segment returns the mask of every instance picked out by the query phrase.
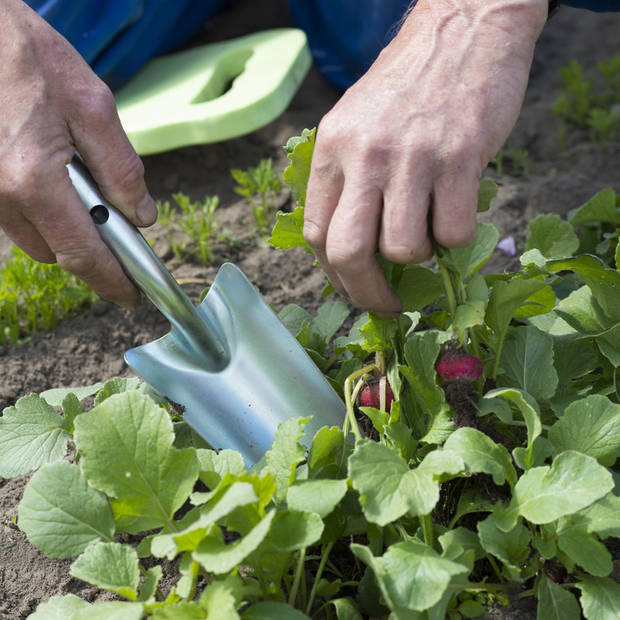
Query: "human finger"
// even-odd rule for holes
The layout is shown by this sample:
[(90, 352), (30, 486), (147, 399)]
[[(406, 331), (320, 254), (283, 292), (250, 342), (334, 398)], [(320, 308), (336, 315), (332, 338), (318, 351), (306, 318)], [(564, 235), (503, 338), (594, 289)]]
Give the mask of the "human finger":
[(379, 248), (382, 255), (390, 261), (401, 264), (419, 263), (429, 258), (432, 253), (432, 245), (429, 237), (428, 222), (428, 212), (431, 200), (431, 179), (429, 170), (423, 164), (409, 166), (405, 169), (395, 173), (384, 191), (384, 200), (379, 241)]
[(476, 169), (462, 168), (453, 173), (446, 173), (435, 180), (433, 195), (432, 229), (434, 238), (437, 243), (448, 248), (464, 247), (473, 242), (476, 237), (477, 229), (476, 223), (477, 207), (477, 199), (479, 184), (479, 175)]
[(112, 94), (104, 83), (100, 82), (88, 91), (80, 93), (72, 107), (72, 115), (66, 119), (76, 147), (105, 197), (137, 226), (148, 226), (154, 223), (157, 217), (157, 211), (154, 200), (149, 193), (144, 178), (144, 166), (125, 133), (120, 122)]
[(317, 146), (317, 152), (313, 158), (310, 176), (308, 181), (304, 212), (304, 226), (303, 230), (304, 238), (313, 250), (318, 261), (330, 282), (341, 293), (346, 295), (346, 291), (336, 271), (329, 263), (326, 252), (327, 239), (330, 223), (340, 197), (344, 183), (344, 177), (339, 167), (329, 160), (324, 162)]
[(394, 291), (390, 288), (378, 263), (376, 257), (383, 200), (382, 193), (378, 187), (360, 186), (355, 180), (357, 176), (353, 174), (345, 180), (340, 198), (329, 225), (326, 248), (326, 256), (330, 268), (334, 269), (347, 294), (355, 305), (380, 314), (394, 314), (401, 310), (401, 301)]

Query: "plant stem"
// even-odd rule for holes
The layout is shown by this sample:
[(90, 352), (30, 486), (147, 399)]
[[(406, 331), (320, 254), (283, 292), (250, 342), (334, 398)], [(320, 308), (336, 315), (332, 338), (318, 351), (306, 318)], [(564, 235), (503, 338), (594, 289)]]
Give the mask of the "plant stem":
[(433, 547), (434, 543), (434, 530), (433, 525), (432, 518), (430, 514), (419, 517), (423, 532), (425, 544), (429, 546), (429, 547)]
[(289, 605), (294, 606), (301, 578), (301, 575), (304, 569), (305, 557), (306, 549), (305, 547), (299, 551), (297, 567), (295, 573), (293, 584), (290, 591), (288, 601)]
[[(344, 386), (344, 393), (346, 409), (346, 421), (348, 421), (356, 441), (360, 440), (363, 438), (356, 420), (354, 410), (354, 397), (352, 393), (353, 391), (351, 387), (353, 381), (377, 369), (376, 364), (370, 364), (354, 372), (345, 379)], [(360, 391), (358, 387), (356, 391)], [(346, 426), (345, 428), (345, 435), (346, 433)]]
[(436, 256), (436, 260), (440, 274), (442, 279), (451, 317), (453, 320), (455, 313), (457, 304), (456, 303), (456, 298), (452, 282), (449, 271), (440, 259)]
[(312, 607), (318, 586), (320, 580), (326, 564), (330, 553), (334, 545), (334, 542), (329, 542), (331, 543), (326, 544), (323, 550), (322, 556), (315, 576), (310, 594), (306, 608), (305, 615), (309, 615)]
[(487, 558), (498, 578), (501, 584), (502, 582), (502, 585), (505, 581), (494, 558), (489, 554), (487, 554)]

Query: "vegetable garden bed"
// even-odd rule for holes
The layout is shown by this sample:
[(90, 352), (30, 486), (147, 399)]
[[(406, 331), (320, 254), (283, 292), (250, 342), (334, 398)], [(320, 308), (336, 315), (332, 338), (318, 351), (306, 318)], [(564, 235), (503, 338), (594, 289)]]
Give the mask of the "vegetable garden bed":
[[(552, 20), (539, 43), (524, 111), (501, 160), (487, 170), (500, 189), (491, 209), (481, 215), (481, 255), (489, 259), (479, 273), (473, 257), (447, 258), (448, 271), (459, 274), (470, 305), (460, 335), (481, 332), (475, 312), (486, 312), (489, 333), (475, 342), (488, 380), (497, 381), (497, 391), (474, 383), (475, 394), (487, 391), (484, 417), (464, 408), (437, 384), (432, 370), (445, 336), (447, 304), (432, 316), (413, 300), (408, 321), (397, 326), (400, 336), (419, 329), (399, 353), (401, 366), (413, 359), (425, 360), (426, 376), (416, 370), (387, 372), (398, 397), (409, 400), (409, 411), (435, 409), (431, 425), (406, 433), (413, 421), (404, 418), (390, 429), (385, 413), (367, 409), (362, 428), (379, 442), (364, 440), (340, 460), (320, 451), (327, 444), (340, 448), (336, 434), (318, 439), (306, 473), (318, 480), (331, 479), (319, 495), (334, 494), (333, 504), (349, 529), (346, 539), (312, 538), (312, 529), (338, 528), (326, 504), (310, 511), (320, 516), (303, 522), (307, 538), (289, 541), (289, 547), (273, 538), (278, 553), (287, 557), (283, 601), (316, 612), (327, 599), (356, 600), (355, 586), (336, 583), (365, 579), (360, 590), (368, 595), (360, 605), (367, 613), (385, 614), (385, 608), (371, 608), (369, 598), (401, 608), (409, 595), (412, 609), (424, 613), (448, 582), (456, 589), (467, 561), (476, 569), (469, 582), (495, 586), (470, 586), (450, 610), (466, 616), (484, 607), (488, 618), (535, 618), (537, 602), (528, 589), (547, 605), (544, 617), (569, 617), (579, 596), (588, 618), (604, 618), (593, 605), (605, 603), (607, 579), (619, 581), (620, 555), (615, 544), (618, 526), (599, 525), (605, 510), (615, 510), (613, 465), (618, 400), (610, 371), (614, 361), (613, 337), (596, 339), (572, 304), (565, 304), (563, 318), (586, 334), (588, 345), (564, 349), (546, 320), (509, 327), (510, 320), (533, 294), (539, 307), (555, 303), (545, 296), (554, 273), (566, 286), (553, 282), (557, 296), (579, 289), (569, 271), (579, 274), (594, 290), (606, 317), (613, 316), (618, 302), (593, 273), (597, 266), (568, 257), (579, 254), (570, 225), (542, 218), (529, 234), (529, 224), (541, 213), (564, 217), (606, 187), (620, 192), (620, 133), (603, 146), (584, 131), (567, 132), (562, 146), (551, 109), (562, 89), (558, 71), (576, 57), (586, 70), (617, 52), (618, 15), (594, 15), (566, 8)], [(294, 302), (286, 314), (292, 329), (299, 328), (305, 315), (316, 316), (325, 280), (301, 247), (284, 252), (269, 248), (254, 234), (251, 206), (234, 194), (231, 168), (245, 169), (270, 156), (280, 171), (289, 162), (281, 146), (305, 127), (312, 127), (337, 99), (337, 94), (312, 72), (287, 112), (277, 121), (246, 138), (144, 158), (148, 181), (156, 198), (167, 200), (180, 190), (196, 200), (219, 195), (219, 223), (231, 233), (215, 246), (215, 263), (205, 266), (175, 258), (165, 231), (157, 226), (147, 235), (195, 301), (225, 258), (237, 262), (277, 311)], [(64, 386), (83, 386), (130, 374), (121, 357), (126, 349), (165, 333), (167, 322), (145, 304), (132, 314), (100, 301), (87, 311), (19, 345), (0, 347), (0, 410), (12, 406), (22, 396)], [(88, 583), (105, 581), (88, 573), (96, 553), (118, 552), (130, 568), (122, 594), (134, 588), (133, 557), (126, 547), (100, 548), (69, 569), (81, 548), (63, 550), (38, 542), (51, 555), (69, 559), (50, 559), (30, 543), (14, 521), (30, 474), (0, 479), (0, 618), (25, 618), (50, 597), (73, 594), (87, 601), (113, 601), (119, 598)], [(285, 25), (284, 11), (254, 16), (248, 1), (221, 15), (207, 38), (241, 35), (263, 19), (265, 27)], [(88, 413), (77, 417), (75, 437), (90, 483), (113, 497), (115, 492), (97, 473), (97, 433), (105, 434)], [(413, 576), (403, 571), (405, 585), (395, 583), (390, 563), (407, 565), (429, 551), (423, 543), (437, 550), (422, 567), (440, 577), (412, 593)], [(158, 588), (166, 595), (179, 575), (173, 542), (160, 538), (156, 557), (163, 557), (163, 577)], [(506, 309), (513, 299), (510, 313), (479, 308), (481, 273), (522, 272), (521, 278), (487, 281), (498, 308)], [(166, 525), (157, 519), (139, 524), (116, 523), (116, 541), (135, 547), (143, 537), (137, 533)], [(578, 436), (588, 436), (584, 408), (601, 423), (609, 445), (587, 450), (578, 444)], [(276, 466), (262, 473), (276, 475), (275, 499), (287, 499), (300, 515), (307, 499), (299, 490), (291, 493)], [(406, 477), (424, 490), (418, 503), (403, 507), (401, 493), (385, 486)], [(268, 492), (241, 480), (235, 489), (249, 496), (229, 502), (244, 506), (271, 500)], [(80, 481), (67, 482), (78, 468), (57, 463), (41, 472), (77, 491)], [(294, 445), (298, 427), (292, 423), (278, 443), (294, 464), (303, 460)], [(207, 452), (199, 452), (202, 492), (217, 485)], [(101, 401), (99, 412), (123, 398), (134, 408), (143, 396), (132, 391)], [(537, 484), (559, 497), (563, 510), (527, 491)], [(500, 239), (515, 238), (517, 255), (494, 248), (493, 223)], [(319, 613), (346, 618), (347, 601), (324, 607)], [(377, 321), (374, 350), (366, 333), (366, 351), (387, 350)], [(277, 197), (277, 207), (291, 211), (295, 200), (287, 189)], [(488, 503), (504, 500), (507, 510), (488, 519)], [(504, 333), (502, 367), (495, 366), (498, 333)], [(374, 479), (379, 461), (394, 472), (390, 479)], [(577, 549), (582, 544), (597, 561), (585, 567)], [(51, 490), (54, 483), (39, 476), (31, 488), (29, 504), (38, 485)], [(482, 465), (471, 456), (472, 445), (491, 455)], [(319, 568), (330, 583), (313, 590), (313, 577)], [(115, 525), (112, 518), (100, 539), (110, 545)], [(547, 259), (530, 252), (531, 263), (518, 260), (523, 251), (538, 248)], [(34, 541), (37, 537), (24, 510), (21, 523)], [(280, 530), (302, 529), (295, 515), (289, 528), (280, 514)], [(416, 384), (429, 400), (421, 406), (410, 387)], [(347, 475), (352, 482), (345, 502), (339, 486)], [(454, 410), (462, 414), (457, 431), (448, 422)], [(251, 516), (268, 528), (269, 510)], [(553, 481), (577, 471), (574, 485)], [(347, 335), (355, 313), (351, 314), (340, 329), (338, 335)], [(483, 504), (467, 512), (465, 494)], [(561, 539), (560, 525), (582, 536)], [(194, 480), (188, 465), (183, 485), (191, 490)], [(38, 409), (34, 398), (28, 406), (53, 419), (54, 413)], [(212, 595), (226, 597), (235, 588), (226, 586)], [(195, 556), (214, 569), (207, 552)], [(186, 566), (184, 588), (195, 583)], [(383, 576), (373, 583), (366, 566)], [(581, 410), (566, 408), (567, 402), (581, 402)], [(154, 557), (144, 560), (145, 570), (155, 565)], [(343, 319), (348, 313), (345, 304), (337, 305)], [(335, 470), (329, 476), (319, 472), (322, 466)], [(432, 509), (435, 528), (424, 516)], [(428, 467), (440, 478), (424, 477)], [(79, 411), (66, 402), (65, 413)], [(240, 526), (245, 542), (251, 531)], [(73, 427), (58, 427), (70, 437)], [(567, 370), (569, 360), (581, 367)], [(611, 326), (599, 323), (600, 334)], [(178, 496), (168, 507), (176, 511)], [(572, 561), (579, 568), (566, 572)], [(237, 467), (231, 456), (229, 472)]]

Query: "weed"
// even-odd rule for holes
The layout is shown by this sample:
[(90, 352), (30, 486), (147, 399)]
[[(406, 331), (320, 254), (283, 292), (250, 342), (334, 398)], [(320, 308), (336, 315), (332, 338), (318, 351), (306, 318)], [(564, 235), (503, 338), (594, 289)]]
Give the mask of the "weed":
[(246, 170), (232, 169), (231, 174), (237, 185), (234, 189), (236, 193), (248, 199), (251, 205), (257, 228), (260, 236), (264, 237), (268, 235), (274, 222), (275, 214), (274, 199), (282, 189), (283, 183), (273, 166), (272, 159), (262, 159), (256, 167), (251, 167)]
[(12, 256), (0, 270), (0, 345), (17, 344), (34, 333), (51, 329), (61, 320), (68, 317), (86, 304), (95, 300), (96, 296), (88, 286), (56, 264), (37, 263), (16, 246), (11, 251)]
[(620, 124), (620, 113), (618, 109), (620, 102), (620, 54), (610, 59), (597, 62), (597, 70), (594, 76), (586, 76), (582, 66), (577, 60), (573, 60), (559, 71), (563, 86), (562, 92), (553, 104), (551, 110), (558, 120), (561, 140), (565, 141), (568, 128), (590, 129), (590, 139), (604, 144), (613, 138)]
[[(188, 196), (182, 193), (177, 193), (172, 196), (180, 212), (173, 208), (168, 201), (158, 202), (159, 222), (166, 231), (168, 240), (176, 258), (189, 258), (197, 256), (202, 264), (207, 264), (213, 260), (213, 245), (217, 237), (217, 229), (218, 225), (215, 212), (219, 205), (219, 196), (206, 196), (202, 202), (192, 202)], [(181, 242), (175, 239), (176, 228), (181, 232)]]

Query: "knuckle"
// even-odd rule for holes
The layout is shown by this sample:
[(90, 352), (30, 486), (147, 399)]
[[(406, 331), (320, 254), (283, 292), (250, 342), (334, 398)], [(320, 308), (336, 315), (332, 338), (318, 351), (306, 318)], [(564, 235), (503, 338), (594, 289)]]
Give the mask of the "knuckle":
[(118, 190), (129, 193), (135, 190), (137, 186), (141, 185), (144, 177), (145, 168), (142, 161), (136, 153), (132, 151), (119, 166), (119, 172), (115, 184)]
[(108, 119), (116, 114), (116, 107), (114, 98), (110, 89), (101, 81), (99, 80), (89, 88), (81, 89), (77, 95), (76, 100), (83, 117), (90, 120), (107, 122)]
[(465, 247), (474, 241), (476, 237), (476, 226), (471, 226), (459, 225), (435, 232), (435, 236), (436, 240), (439, 244), (449, 248)]
[(95, 275), (98, 269), (98, 257), (92, 248), (80, 247), (56, 252), (56, 261), (60, 267), (84, 279), (90, 279)]
[(337, 271), (344, 273), (352, 273), (358, 272), (362, 265), (366, 265), (369, 254), (368, 250), (363, 244), (352, 241), (330, 248), (328, 246), (326, 254), (328, 261)]
[(304, 222), (303, 233), (304, 239), (310, 246), (316, 250), (321, 250), (325, 249), (327, 233), (317, 224), (311, 220), (307, 220)]

